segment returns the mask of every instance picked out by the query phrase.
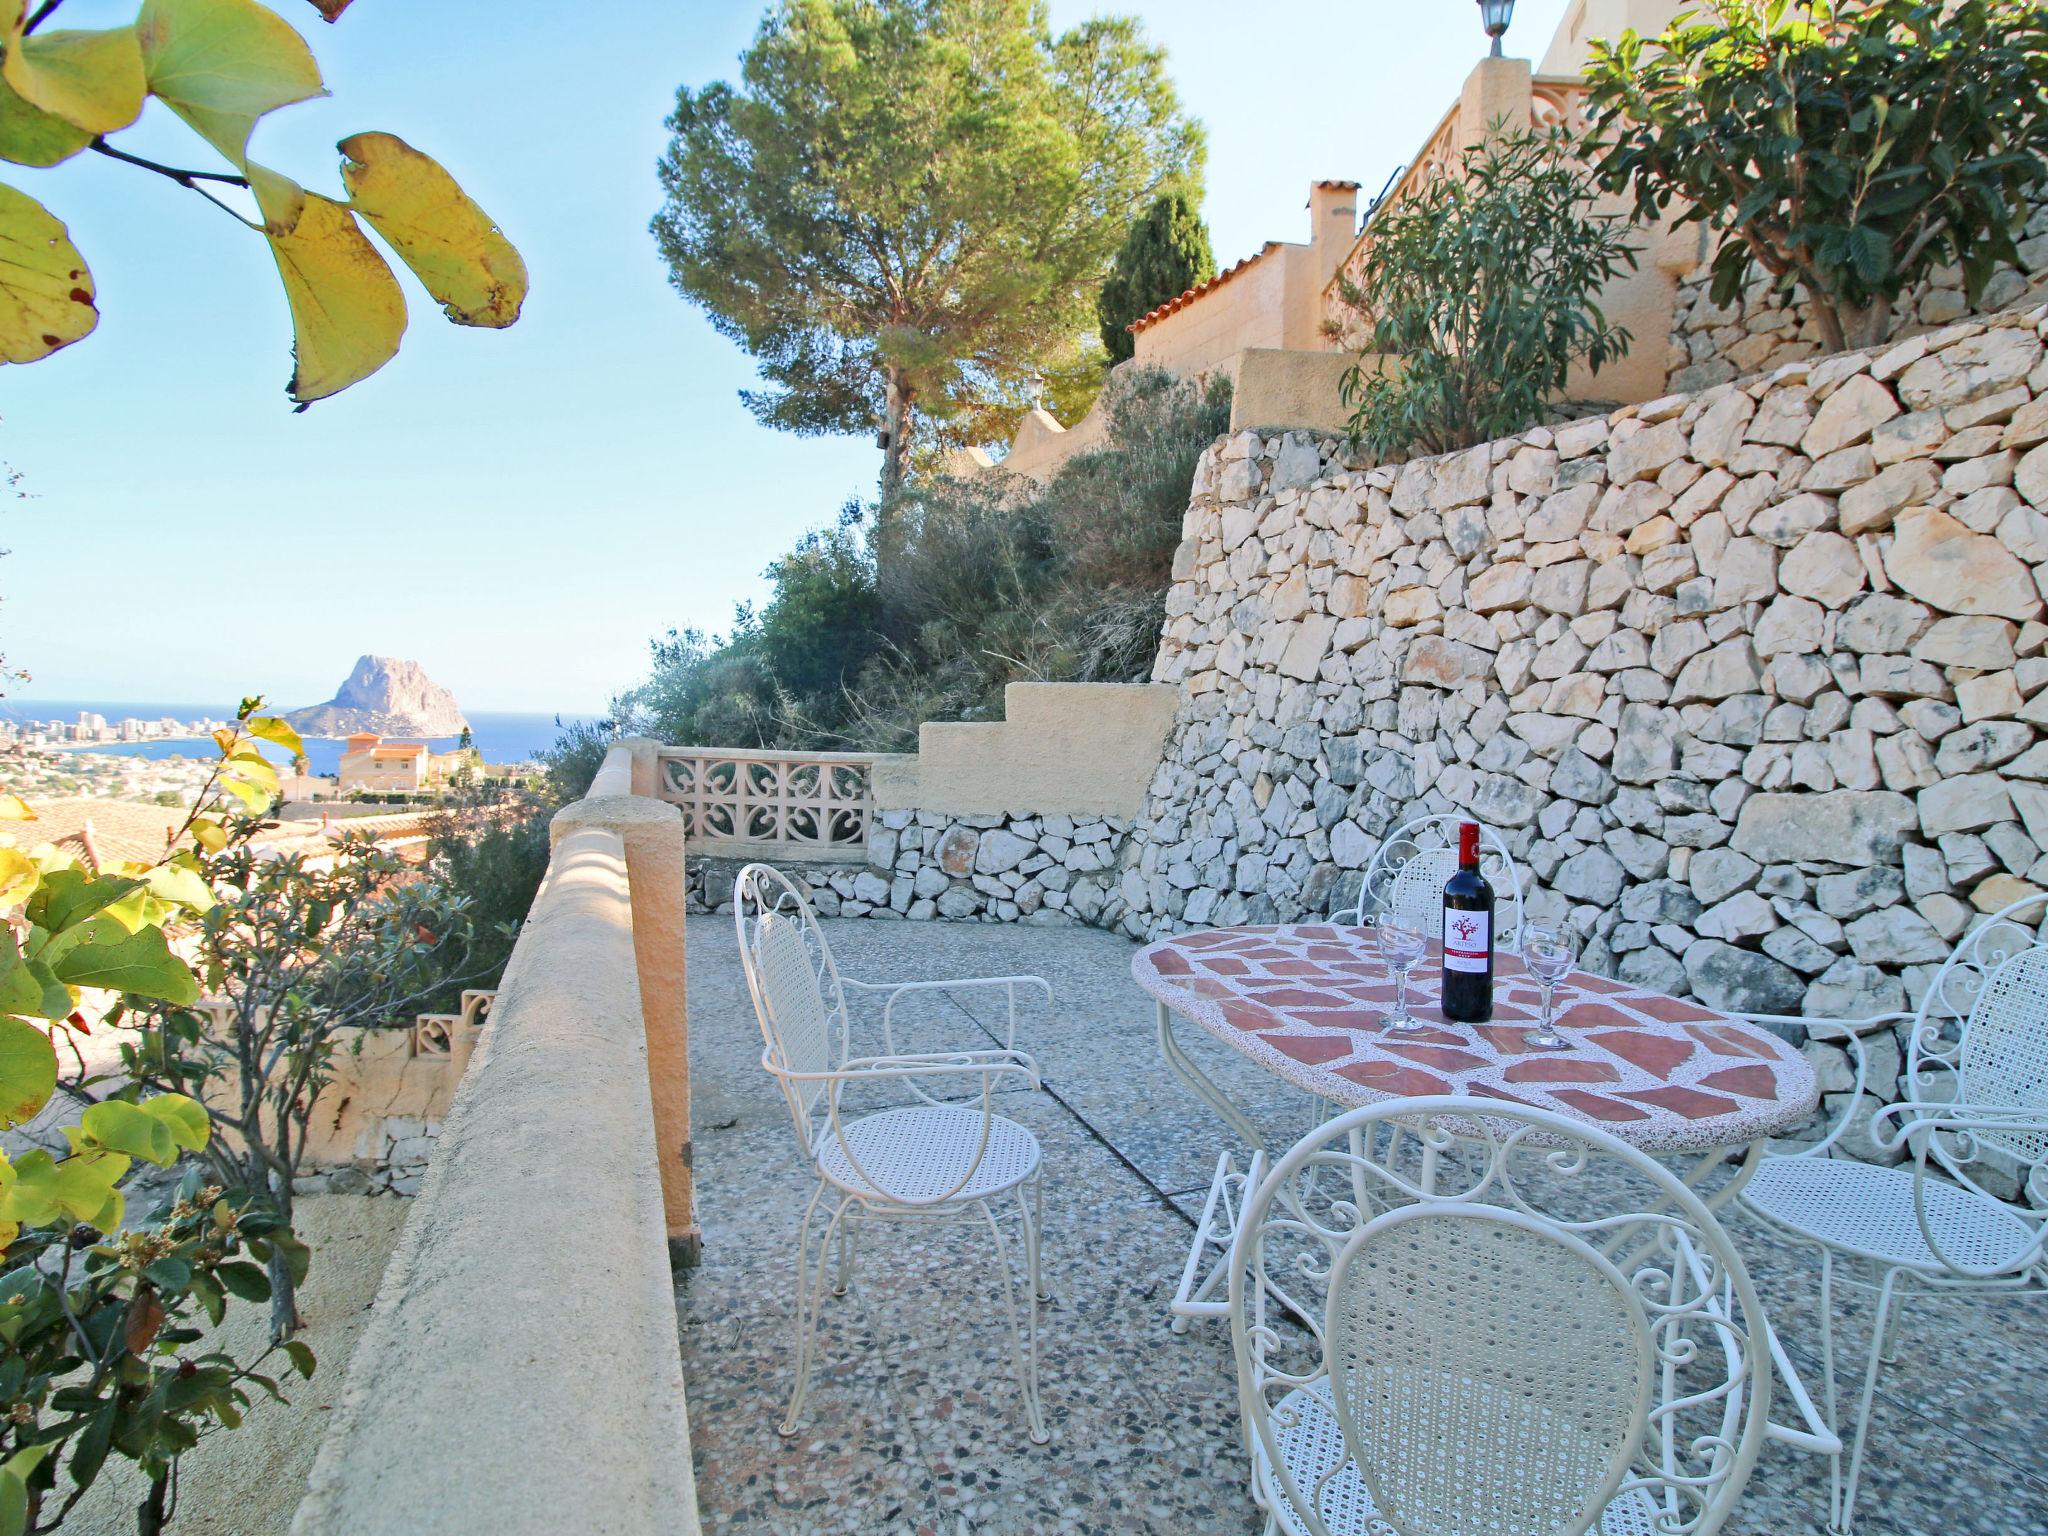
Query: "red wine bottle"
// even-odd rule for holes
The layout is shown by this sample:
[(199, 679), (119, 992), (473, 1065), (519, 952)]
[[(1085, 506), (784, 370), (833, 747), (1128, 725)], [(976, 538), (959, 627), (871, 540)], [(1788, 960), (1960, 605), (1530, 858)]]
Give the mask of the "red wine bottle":
[(1476, 1024), (1490, 1020), (1493, 1007), (1493, 925), (1495, 895), (1479, 870), (1479, 826), (1468, 821), (1459, 827), (1459, 866), (1446, 883), (1443, 895), (1442, 930), (1443, 969), (1442, 982), (1442, 1012), (1451, 1021)]

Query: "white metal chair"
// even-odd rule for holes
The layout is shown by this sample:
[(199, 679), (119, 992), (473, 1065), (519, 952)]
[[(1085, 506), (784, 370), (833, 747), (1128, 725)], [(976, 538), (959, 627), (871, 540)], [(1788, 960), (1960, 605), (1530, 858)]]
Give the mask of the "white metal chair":
[[(1835, 1368), (1834, 1287), (1838, 1282), (1876, 1290), (1873, 1330), (1845, 1473), (1841, 1452), (1833, 1457), (1828, 1528), (1839, 1536), (1850, 1532), (1879, 1371), (1890, 1355), (1899, 1311), (1908, 1293), (2017, 1295), (2048, 1289), (2043, 1250), (2048, 1237), (2048, 943), (2042, 938), (2048, 895), (2032, 895), (1995, 912), (1960, 943), (1933, 980), (1917, 1014), (1889, 1014), (1856, 1021), (1801, 1020), (1813, 1038), (1845, 1046), (1854, 1067), (1854, 1094), (1824, 1139), (1795, 1151), (1767, 1155), (1740, 1195), (1746, 1208), (1817, 1250), (1826, 1414), (1839, 1431)], [(1906, 1162), (1887, 1168), (1837, 1155), (1869, 1085), (1862, 1035), (1911, 1018), (1902, 1101), (1877, 1108), (1870, 1121), (1871, 1140), (1883, 1151), (1907, 1150)], [(2017, 1199), (2002, 1198), (1983, 1184), (1997, 1170), (2018, 1181)]]
[[(1370, 914), (1394, 912), (1427, 936), (1438, 932), (1443, 886), (1457, 867), (1457, 831), (1460, 824), (1474, 818), (1453, 813), (1416, 818), (1391, 831), (1371, 856), (1360, 880), (1358, 898), (1351, 906), (1331, 912), (1332, 924), (1360, 924)], [(1519, 870), (1500, 832), (1480, 823), (1480, 868), (1496, 895), (1496, 932), (1503, 947), (1519, 950), (1523, 895)]]
[[(1031, 1131), (994, 1111), (999, 1088), (1040, 1086), (1035, 1062), (1015, 1046), (1018, 991), (1037, 988), (1051, 1002), (1051, 988), (1041, 977), (1021, 976), (880, 984), (843, 980), (811, 908), (797, 884), (770, 866), (750, 863), (735, 878), (734, 907), (742, 963), (765, 1043), (762, 1063), (784, 1093), (804, 1156), (820, 1180), (800, 1225), (795, 1306), (795, 1383), (780, 1434), (793, 1436), (805, 1400), (828, 1267), (838, 1242), (835, 1295), (846, 1294), (860, 1227), (869, 1223), (950, 1221), (984, 1225), (989, 1235), (1030, 1437), (1039, 1445), (1049, 1440), (1038, 1395), (1037, 1304), (1046, 1299), (1041, 1267), (1042, 1177), (1040, 1146)], [(908, 994), (989, 987), (1006, 990), (1007, 1022), (1001, 1047), (921, 1054), (896, 1050), (894, 1008)], [(883, 994), (880, 1052), (852, 1055), (847, 991)], [(997, 1212), (1012, 1208), (1020, 1225), (1024, 1270), (1021, 1325), (1007, 1238)], [(856, 1114), (842, 1098), (861, 1085), (910, 1097), (912, 1102)], [(959, 1101), (939, 1097), (948, 1088), (968, 1091)], [(815, 1249), (816, 1218), (830, 1207)]]
[(1715, 1216), (1690, 1189), (1653, 1159), (1588, 1124), (1502, 1101), (1434, 1096), (1369, 1106), (1332, 1118), (1271, 1166), (1260, 1153), (1230, 1261), (1230, 1313), (1242, 1412), (1267, 1536), (1388, 1536), (1388, 1532), (1495, 1533), (1499, 1536), (1709, 1536), (1730, 1517), (1764, 1440), (1772, 1378), (1767, 1327), (1743, 1264)]

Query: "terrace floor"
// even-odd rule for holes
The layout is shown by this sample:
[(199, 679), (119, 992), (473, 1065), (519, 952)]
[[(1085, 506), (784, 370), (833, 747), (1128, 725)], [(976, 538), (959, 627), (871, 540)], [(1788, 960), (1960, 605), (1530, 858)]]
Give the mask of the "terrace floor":
[[(699, 918), (689, 930), (694, 1142), (704, 1262), (679, 1280), (677, 1298), (702, 1520), (708, 1532), (838, 1533), (1094, 1533), (1250, 1536), (1260, 1525), (1247, 1486), (1227, 1325), (1207, 1320), (1176, 1337), (1166, 1315), (1224, 1131), (1160, 1066), (1150, 1003), (1129, 979), (1130, 943), (1096, 930), (860, 920), (825, 923), (844, 975), (876, 981), (1033, 971), (1053, 983), (1056, 1008), (1025, 1013), (1017, 1043), (1037, 1056), (1047, 1091), (1009, 1095), (1003, 1110), (1039, 1135), (1047, 1168), (1043, 1394), (1053, 1444), (1037, 1449), (1026, 1440), (984, 1254), (961, 1229), (901, 1232), (893, 1247), (865, 1246), (848, 1298), (826, 1303), (803, 1432), (786, 1442), (775, 1433), (789, 1387), (789, 1311), (796, 1227), (815, 1181), (801, 1163), (789, 1117), (765, 1072), (729, 919)], [(2025, 1301), (1917, 1303), (1905, 1313), (1899, 1360), (1882, 1381), (1856, 1529), (1870, 1536), (2026, 1536), (2047, 1532), (2048, 1304)], [(1800, 1536), (1822, 1530), (1827, 1463), (1769, 1443), (1730, 1531), (1740, 1536)], [(1734, 1225), (1774, 1325), (1816, 1393), (1814, 1294), (1801, 1256), (1752, 1221)], [(1309, 1127), (1306, 1098), (1188, 1030), (1189, 1053), (1284, 1147)], [(960, 995), (921, 1015), (916, 1049), (985, 1044), (998, 1018), (987, 996)]]

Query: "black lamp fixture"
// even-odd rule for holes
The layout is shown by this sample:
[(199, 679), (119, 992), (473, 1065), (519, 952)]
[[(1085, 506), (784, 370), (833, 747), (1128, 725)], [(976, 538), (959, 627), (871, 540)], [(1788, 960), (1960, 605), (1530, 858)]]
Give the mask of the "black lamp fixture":
[(1511, 22), (1516, 0), (1477, 0), (1481, 12), (1483, 28), (1492, 40), (1491, 57), (1501, 57), (1503, 53), (1502, 39)]

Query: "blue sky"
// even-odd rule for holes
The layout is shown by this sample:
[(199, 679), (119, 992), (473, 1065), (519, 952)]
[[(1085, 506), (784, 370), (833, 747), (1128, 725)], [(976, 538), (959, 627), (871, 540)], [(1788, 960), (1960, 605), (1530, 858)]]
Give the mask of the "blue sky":
[[(258, 690), (285, 707), (324, 699), (365, 650), (417, 658), (469, 708), (591, 710), (643, 674), (647, 639), (674, 624), (721, 628), (776, 554), (874, 483), (877, 455), (866, 439), (800, 439), (758, 428), (735, 395), (753, 379), (750, 363), (670, 289), (645, 227), (658, 202), (653, 170), (676, 85), (728, 77), (761, 12), (756, 4), (636, 0), (586, 7), (455, 0), (361, 0), (332, 28), (300, 0), (273, 1), (312, 41), (333, 97), (283, 109), (259, 125), (252, 153), (321, 191), (338, 192), (334, 141), (360, 129), (388, 129), (442, 160), (522, 248), (534, 287), (521, 322), (502, 334), (453, 328), (407, 277), (411, 322), (402, 352), (382, 373), (299, 416), (288, 408), (289, 317), (264, 243), (182, 188), (87, 153), (50, 172), (7, 167), (6, 178), (64, 218), (95, 272), (103, 318), (92, 337), (38, 365), (0, 369), (0, 458), (22, 473), (32, 499), (0, 505), (0, 649), (35, 675), (11, 700), (82, 698), (217, 702)], [(1374, 188), (1417, 147), (1485, 45), (1472, 0), (1167, 0), (1107, 7), (1051, 0), (1056, 27), (1104, 9), (1136, 10), (1166, 49), (1183, 99), (1211, 134), (1206, 215), (1224, 264), (1273, 239), (1304, 239), (1307, 182), (1348, 175)], [(155, 104), (120, 143), (186, 166), (210, 165), (198, 140)], [(1522, 0), (1509, 52), (1538, 56), (1567, 0)], [(114, 25), (133, 18), (135, 0), (66, 0), (64, 25)]]

